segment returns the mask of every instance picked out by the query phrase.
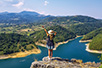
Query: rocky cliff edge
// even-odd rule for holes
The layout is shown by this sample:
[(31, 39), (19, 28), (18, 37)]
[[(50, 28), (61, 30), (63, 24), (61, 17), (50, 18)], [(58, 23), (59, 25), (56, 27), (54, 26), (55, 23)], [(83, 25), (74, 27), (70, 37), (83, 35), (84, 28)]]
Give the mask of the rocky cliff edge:
[(32, 63), (30, 68), (98, 68), (101, 64), (100, 63), (90, 62), (83, 63), (83, 61), (81, 60), (73, 59), (69, 60), (67, 59), (63, 59), (59, 57), (52, 57), (51, 61), (50, 59), (49, 61), (48, 57), (45, 57), (41, 60), (43, 61), (35, 61)]

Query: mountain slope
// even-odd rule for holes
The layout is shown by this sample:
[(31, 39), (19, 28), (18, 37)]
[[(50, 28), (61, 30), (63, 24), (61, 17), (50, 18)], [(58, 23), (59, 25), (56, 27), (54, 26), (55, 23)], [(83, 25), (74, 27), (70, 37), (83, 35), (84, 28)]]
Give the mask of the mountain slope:
[(84, 36), (81, 40), (89, 40), (98, 35), (98, 34), (102, 34), (102, 28), (98, 28), (100, 29), (95, 29), (97, 30), (92, 31)]
[(32, 38), (27, 37), (22, 35), (13, 33), (9, 34), (2, 33), (1, 35), (0, 33), (0, 55), (3, 54), (9, 54), (22, 51), (29, 50), (33, 49), (35, 46), (36, 48), (36, 46)]
[(89, 49), (94, 50), (102, 50), (102, 34), (99, 34), (93, 38), (92, 41), (91, 43), (90, 41), (90, 44)]
[(78, 22), (82, 23), (95, 22), (99, 20), (96, 19), (91, 17), (79, 15), (75, 16), (66, 16), (56, 17), (50, 16), (52, 17), (48, 17), (42, 20), (42, 22), (46, 22), (49, 23), (47, 22), (60, 23), (60, 24), (63, 23), (74, 23), (72, 24), (76, 23), (80, 23)]
[(95, 22), (99, 20), (96, 19), (91, 17), (79, 15), (75, 16), (68, 16), (56, 17), (49, 17), (45, 19), (43, 19), (47, 22), (57, 22), (55, 23), (64, 22), (68, 22), (66, 23), (74, 21), (79, 22)]
[(47, 26), (49, 26), (58, 25), (63, 26), (69, 30), (70, 30), (77, 35), (84, 35), (98, 28), (102, 27), (102, 21), (91, 17), (78, 15), (76, 16), (67, 16), (63, 17), (65, 16), (59, 17), (48, 17), (42, 20), (42, 23)]
[(78, 35), (84, 35), (94, 30), (102, 27), (102, 22), (94, 22), (90, 23), (86, 23), (84, 24), (73, 25), (70, 27), (69, 28), (71, 31)]
[(101, 28), (94, 30), (85, 35), (81, 40), (83, 41), (84, 40), (92, 40), (89, 45), (89, 49), (92, 50), (102, 50), (102, 28)]
[[(75, 38), (76, 36), (74, 33), (60, 26), (50, 26), (52, 27), (48, 27), (47, 30), (53, 30), (57, 32), (57, 34), (54, 39), (54, 40), (56, 43), (65, 41), (69, 39)], [(30, 36), (36, 39), (34, 40), (37, 41), (42, 40), (47, 38), (47, 36), (44, 30), (40, 30), (42, 31), (37, 31), (31, 34)]]
[(27, 15), (33, 15), (37, 16), (40, 15), (40, 14), (36, 12), (27, 11), (23, 11), (18, 14)]
[(35, 12), (25, 11), (23, 11), (19, 13), (7, 13), (9, 12), (0, 13), (0, 23), (10, 23), (17, 24), (30, 23), (37, 22), (39, 20), (46, 18), (47, 16), (42, 15)]

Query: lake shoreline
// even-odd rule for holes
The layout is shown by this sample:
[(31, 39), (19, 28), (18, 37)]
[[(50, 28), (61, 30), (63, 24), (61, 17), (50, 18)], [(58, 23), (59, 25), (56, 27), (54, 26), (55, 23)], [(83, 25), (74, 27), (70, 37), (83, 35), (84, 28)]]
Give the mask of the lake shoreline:
[[(27, 51), (23, 52), (19, 52), (6, 55), (0, 55), (0, 60), (3, 59), (16, 58), (25, 57), (31, 54), (37, 54), (41, 53), (41, 50), (39, 49), (34, 49)], [(54, 49), (52, 50), (56, 50), (56, 49), (59, 45), (67, 43), (72, 40), (76, 39), (77, 38), (82, 36), (76, 36), (75, 38), (67, 40), (68, 41), (61, 42), (54, 44), (56, 45)], [(37, 42), (34, 44), (44, 47), (46, 47), (44, 44), (38, 43)]]
[[(0, 59), (5, 59), (12, 58), (16, 58), (25, 57), (31, 54), (37, 54), (41, 53), (41, 50), (39, 49), (34, 49), (27, 51), (23, 52), (19, 52), (7, 55), (0, 55)], [(68, 42), (73, 40), (79, 37), (83, 37), (81, 36), (76, 36), (75, 38), (67, 40), (68, 41), (60, 42), (55, 44), (55, 48), (52, 50), (56, 50), (56, 49), (59, 45), (68, 43)], [(94, 50), (90, 50), (89, 48), (89, 44), (86, 44), (86, 49), (85, 50), (92, 53), (100, 53), (100, 51)], [(35, 44), (43, 47), (47, 47), (45, 46), (47, 45), (43, 44), (36, 42)], [(81, 40), (78, 42), (91, 42), (93, 40), (83, 40), (85, 41)], [(101, 53), (102, 53), (102, 52), (101, 51)]]
[[(89, 47), (89, 43), (86, 43), (88, 44), (84, 44), (86, 45), (86, 49), (84, 49), (88, 52), (93, 53), (102, 54), (102, 51), (94, 50), (90, 50)], [(85, 43), (86, 42), (91, 42), (93, 40), (80, 40), (79, 42)]]
[(94, 50), (90, 50), (89, 47), (89, 42), (88, 44), (84, 44), (86, 45), (86, 49), (85, 50), (91, 53), (93, 53), (102, 54), (102, 51)]
[(5, 55), (0, 55), (0, 60), (3, 59), (16, 58), (25, 57), (31, 54), (37, 54), (41, 53), (41, 50), (39, 49), (34, 49), (27, 51), (23, 52), (11, 53), (13, 54)]
[(93, 40), (81, 40), (78, 42), (91, 42)]
[[(83, 37), (81, 36), (76, 36), (75, 38), (71, 39), (68, 40), (63, 42), (59, 42), (55, 44), (55, 48), (52, 50), (56, 50), (56, 49), (59, 45), (68, 43), (68, 42), (73, 40), (79, 37)], [(34, 44), (44, 47), (46, 47), (46, 44), (42, 44), (37, 42)]]

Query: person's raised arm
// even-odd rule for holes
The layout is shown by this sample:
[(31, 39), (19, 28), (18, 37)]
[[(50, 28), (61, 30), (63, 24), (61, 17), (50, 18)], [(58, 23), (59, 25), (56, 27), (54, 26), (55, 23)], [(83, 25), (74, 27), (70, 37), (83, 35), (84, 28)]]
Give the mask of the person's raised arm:
[(47, 37), (49, 35), (47, 31), (44, 27), (43, 25), (42, 28), (44, 28), (45, 33), (46, 31)]
[(54, 31), (53, 30), (54, 34), (55, 35), (58, 33)]

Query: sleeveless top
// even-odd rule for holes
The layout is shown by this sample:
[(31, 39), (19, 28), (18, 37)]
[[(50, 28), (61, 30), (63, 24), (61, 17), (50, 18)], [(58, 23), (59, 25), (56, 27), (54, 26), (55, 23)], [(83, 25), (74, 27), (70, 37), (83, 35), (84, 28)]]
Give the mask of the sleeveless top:
[[(54, 46), (54, 44), (53, 40), (54, 39), (50, 40), (50, 36), (48, 35), (47, 45), (50, 46)], [(56, 35), (53, 35), (53, 39), (55, 36)]]

